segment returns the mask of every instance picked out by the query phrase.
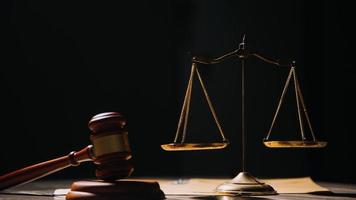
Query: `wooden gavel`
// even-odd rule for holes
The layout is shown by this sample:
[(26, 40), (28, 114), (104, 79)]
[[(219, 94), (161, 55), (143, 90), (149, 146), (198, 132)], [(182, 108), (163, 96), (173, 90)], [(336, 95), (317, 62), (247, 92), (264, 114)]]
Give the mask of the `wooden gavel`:
[(71, 166), (78, 166), (80, 163), (93, 160), (97, 167), (96, 170), (96, 177), (106, 181), (111, 181), (129, 177), (133, 171), (133, 167), (129, 161), (131, 157), (131, 152), (129, 144), (128, 135), (124, 128), (126, 123), (126, 121), (121, 114), (114, 112), (108, 112), (96, 115), (90, 120), (88, 126), (92, 133), (90, 137), (92, 144), (77, 152), (74, 151), (65, 156), (34, 165), (0, 176), (0, 190), (2, 190), (15, 186), (30, 182), (58, 171)]

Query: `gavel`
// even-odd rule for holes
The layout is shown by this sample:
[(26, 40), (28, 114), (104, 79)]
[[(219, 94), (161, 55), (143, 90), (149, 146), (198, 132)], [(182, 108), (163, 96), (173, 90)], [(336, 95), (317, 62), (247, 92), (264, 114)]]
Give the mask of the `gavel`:
[(15, 186), (30, 182), (58, 171), (71, 166), (78, 166), (81, 162), (93, 161), (96, 165), (96, 178), (106, 181), (113, 181), (119, 179), (126, 178), (130, 176), (134, 168), (130, 162), (131, 156), (132, 158), (128, 137), (128, 133), (125, 129), (126, 120), (124, 118), (120, 113), (114, 112), (108, 112), (96, 115), (89, 121), (88, 126), (92, 132), (90, 138), (92, 145), (90, 145), (77, 152), (74, 151), (65, 156), (37, 164), (0, 176), (0, 190), (2, 190)]

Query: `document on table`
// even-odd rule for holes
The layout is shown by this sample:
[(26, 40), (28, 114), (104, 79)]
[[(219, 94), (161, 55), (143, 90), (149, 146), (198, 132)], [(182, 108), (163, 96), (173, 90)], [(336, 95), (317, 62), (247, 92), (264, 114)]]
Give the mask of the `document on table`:
[[(216, 195), (215, 188), (219, 185), (230, 180), (231, 179), (206, 179), (195, 178), (191, 179), (180, 179), (172, 181), (168, 179), (166, 180), (163, 179), (151, 180), (159, 182), (161, 188), (166, 195)], [(316, 184), (310, 177), (303, 177), (301, 178), (292, 178), (270, 179), (262, 179), (262, 181), (266, 183), (271, 185), (278, 193), (283, 194), (293, 193), (297, 194), (302, 193), (327, 192), (329, 192), (329, 190)]]

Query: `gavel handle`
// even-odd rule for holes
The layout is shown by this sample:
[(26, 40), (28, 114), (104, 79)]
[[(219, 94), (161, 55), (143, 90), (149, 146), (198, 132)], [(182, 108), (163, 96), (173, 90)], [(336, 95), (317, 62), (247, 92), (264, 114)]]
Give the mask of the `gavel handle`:
[(32, 181), (43, 177), (63, 169), (72, 166), (78, 166), (82, 162), (90, 161), (93, 159), (92, 146), (92, 144), (77, 152), (73, 151), (66, 156), (61, 157), (34, 165), (0, 176), (0, 190), (2, 190), (15, 186), (27, 183)]

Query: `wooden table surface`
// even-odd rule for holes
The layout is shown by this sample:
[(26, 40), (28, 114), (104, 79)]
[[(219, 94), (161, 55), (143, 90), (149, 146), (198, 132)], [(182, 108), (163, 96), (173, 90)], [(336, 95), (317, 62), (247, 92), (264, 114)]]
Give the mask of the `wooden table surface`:
[[(168, 200), (179, 200), (186, 199), (205, 200), (203, 199), (212, 200), (243, 200), (247, 199), (258, 200), (265, 200), (272, 199), (281, 200), (279, 199), (296, 200), (314, 199), (318, 200), (325, 199), (325, 200), (332, 199), (356, 199), (356, 185), (348, 184), (335, 183), (321, 182), (317, 182), (322, 186), (327, 188), (333, 193), (315, 194), (283, 194), (267, 196), (240, 197), (189, 197), (166, 196)], [(0, 194), (0, 200), (24, 200), (22, 199), (31, 200), (63, 200), (66, 198), (63, 196), (58, 196), (54, 197), (49, 195), (53, 193), (54, 189), (63, 188), (69, 188), (72, 181), (67, 180), (57, 181), (36, 181), (32, 183), (27, 184), (16, 189), (17, 190), (38, 192), (44, 194), (48, 193), (48, 196), (40, 196), (24, 194), (23, 195), (17, 194)]]

